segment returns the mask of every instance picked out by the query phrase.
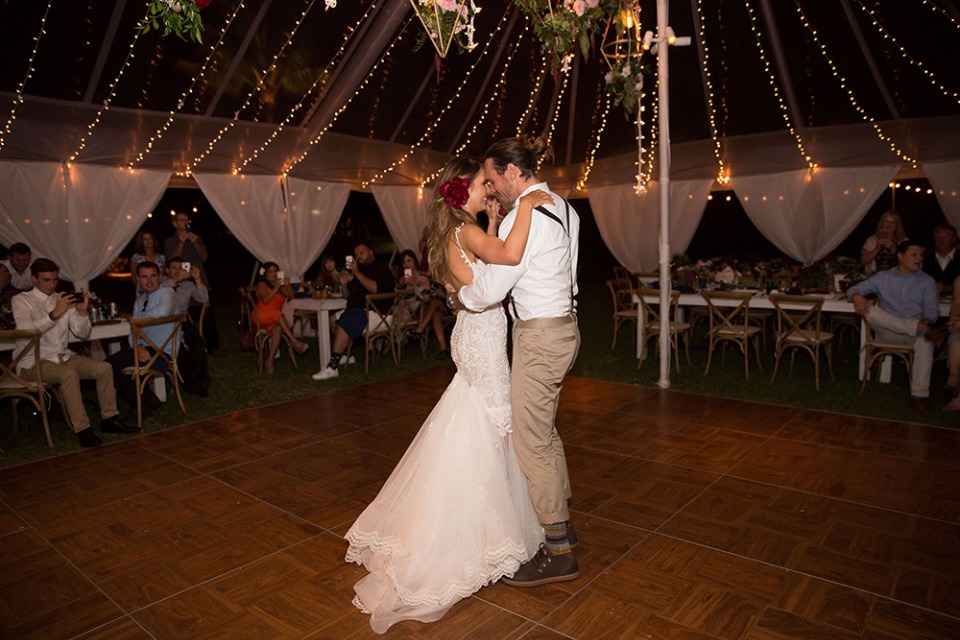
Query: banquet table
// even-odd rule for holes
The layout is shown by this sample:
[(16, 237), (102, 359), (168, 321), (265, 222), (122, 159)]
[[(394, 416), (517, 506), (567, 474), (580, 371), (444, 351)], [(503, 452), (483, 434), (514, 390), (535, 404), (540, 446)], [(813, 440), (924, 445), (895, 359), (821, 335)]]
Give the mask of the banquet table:
[[(822, 294), (825, 300), (821, 311), (829, 313), (856, 313), (853, 303), (847, 300), (844, 294)], [(700, 306), (706, 306), (706, 301), (703, 296), (698, 293), (685, 293), (680, 296), (679, 305), (682, 314), (685, 307)], [(759, 291), (750, 299), (750, 309), (775, 309), (773, 303), (765, 292)], [(642, 313), (638, 313), (637, 332), (637, 358), (642, 360), (645, 356), (643, 345), (641, 341), (645, 319)], [(860, 345), (860, 357), (858, 378), (862, 380), (864, 373), (864, 347), (867, 333), (861, 318)], [(886, 357), (882, 365), (879, 381), (886, 383), (890, 382), (892, 359)], [(713, 301), (716, 306), (734, 307), (740, 303), (735, 300), (718, 299)], [(951, 300), (940, 300), (940, 307), (941, 315), (945, 316), (949, 315)], [(648, 302), (657, 302), (659, 298), (645, 297)], [(633, 300), (639, 307), (639, 297), (634, 295)]]
[[(70, 344), (90, 341), (91, 345), (91, 357), (102, 360), (108, 355), (115, 353), (120, 350), (120, 339), (129, 338), (131, 333), (129, 321), (120, 318), (113, 320), (109, 320), (92, 324), (90, 336), (84, 340), (71, 336)], [(156, 378), (152, 381), (154, 392), (161, 401), (166, 401), (166, 390), (163, 378)], [(0, 352), (12, 351), (15, 345), (13, 341), (0, 340)]]
[(331, 357), (330, 349), (329, 312), (346, 308), (346, 299), (341, 297), (328, 297), (326, 298), (296, 298), (291, 301), (292, 310), (303, 309), (317, 312), (318, 351), (320, 367), (324, 367)]

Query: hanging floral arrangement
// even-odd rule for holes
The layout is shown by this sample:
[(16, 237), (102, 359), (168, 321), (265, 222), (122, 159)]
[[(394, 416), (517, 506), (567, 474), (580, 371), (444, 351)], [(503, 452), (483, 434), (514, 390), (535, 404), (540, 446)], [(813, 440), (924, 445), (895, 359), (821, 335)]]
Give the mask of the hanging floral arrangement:
[(456, 43), (457, 51), (461, 53), (472, 51), (476, 47), (475, 37), (474, 17), (480, 10), (473, 0), (409, 0), (422, 24), (424, 30), (419, 33), (413, 51), (418, 51), (429, 41), (434, 47), (439, 58), (445, 58), (452, 44)]
[(596, 37), (611, 15), (615, 15), (619, 8), (619, 0), (517, 0), (516, 5), (528, 18), (545, 54), (552, 56), (555, 71), (559, 69), (563, 60), (570, 54), (578, 52), (586, 58), (589, 58)]
[(200, 15), (200, 11), (210, 5), (213, 0), (151, 0), (147, 15), (141, 22), (138, 27), (141, 32), (146, 33), (150, 31), (163, 29), (163, 36), (173, 34), (184, 40), (190, 39), (195, 42), (202, 43), (203, 22)]

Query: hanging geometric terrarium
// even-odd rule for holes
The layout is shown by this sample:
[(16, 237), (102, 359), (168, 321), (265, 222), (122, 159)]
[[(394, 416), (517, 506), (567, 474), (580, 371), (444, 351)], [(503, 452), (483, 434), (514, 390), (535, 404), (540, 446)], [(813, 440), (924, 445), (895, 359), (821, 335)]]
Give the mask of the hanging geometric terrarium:
[(434, 47), (439, 58), (445, 58), (452, 44), (456, 42), (459, 51), (471, 51), (476, 45), (474, 38), (474, 17), (480, 10), (472, 0), (409, 0), (424, 29), (415, 48), (419, 49), (428, 38)]

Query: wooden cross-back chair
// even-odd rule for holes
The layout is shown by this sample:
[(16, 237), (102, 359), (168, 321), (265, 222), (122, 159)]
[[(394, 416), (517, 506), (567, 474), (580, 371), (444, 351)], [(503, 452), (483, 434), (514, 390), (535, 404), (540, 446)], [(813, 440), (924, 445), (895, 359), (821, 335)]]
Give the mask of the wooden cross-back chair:
[(624, 324), (632, 324), (635, 330), (638, 314), (637, 305), (633, 301), (633, 295), (634, 289), (631, 278), (618, 278), (605, 281), (610, 293), (613, 307), (613, 338), (611, 350), (615, 348), (620, 327)]
[[(142, 429), (142, 393), (154, 378), (165, 378), (172, 388), (181, 410), (186, 415), (186, 410), (180, 390), (180, 376), (177, 360), (177, 355), (179, 347), (178, 338), (183, 320), (183, 314), (175, 314), (159, 318), (139, 318), (130, 320), (132, 344), (145, 346), (152, 351), (151, 356), (146, 362), (140, 362), (135, 354), (133, 366), (124, 368), (123, 373), (132, 377), (135, 384), (137, 403), (137, 423)], [(168, 324), (172, 327), (164, 340), (159, 345), (144, 332), (146, 328)], [(164, 351), (169, 347), (170, 353)]]
[(776, 293), (771, 293), (770, 298), (776, 310), (776, 331), (775, 368), (771, 379), (771, 383), (775, 380), (781, 358), (787, 351), (791, 351), (790, 370), (792, 374), (795, 355), (798, 350), (804, 351), (810, 355), (814, 365), (815, 387), (819, 392), (820, 352), (825, 355), (831, 380), (835, 380), (832, 365), (832, 348), (833, 334), (822, 330), (822, 308), (824, 299), (819, 296), (792, 295)]
[[(269, 343), (272, 338), (270, 332), (261, 328), (259, 316), (256, 306), (256, 287), (240, 287), (241, 305), (241, 324), (248, 326), (254, 333), (254, 343), (258, 356), (258, 370), (261, 374), (264, 368), (266, 355), (269, 355)], [(294, 367), (298, 367), (293, 345), (287, 336), (281, 331), (281, 339), (285, 344), (289, 355)]]
[[(640, 348), (644, 348), (649, 340), (659, 336), (664, 325), (664, 317), (670, 336), (671, 349), (674, 355), (676, 371), (680, 373), (679, 352), (679, 339), (682, 335), (688, 365), (692, 365), (689, 349), (689, 341), (691, 326), (688, 322), (680, 322), (679, 305), (680, 291), (671, 291), (666, 315), (661, 312), (660, 289), (646, 288), (638, 288), (635, 292), (640, 301), (640, 311), (643, 319), (641, 323), (642, 331)], [(637, 369), (641, 366), (643, 359), (639, 359)]]
[(721, 347), (722, 364), (725, 357), (725, 348), (728, 343), (734, 343), (743, 354), (745, 377), (749, 381), (749, 350), (752, 341), (758, 368), (762, 371), (759, 349), (760, 329), (750, 323), (750, 302), (753, 294), (749, 292), (727, 291), (705, 291), (701, 293), (707, 303), (710, 325), (708, 332), (709, 342), (709, 351), (705, 374), (709, 373), (714, 351), (717, 347)]
[(17, 368), (22, 360), (29, 354), (34, 356), (35, 362), (40, 363), (39, 341), (42, 334), (38, 331), (28, 330), (2, 330), (0, 334), (0, 341), (27, 341), (23, 348), (9, 364), (0, 359), (0, 399), (11, 399), (13, 407), (13, 431), (18, 431), (18, 400), (27, 399), (40, 412), (48, 446), (53, 447), (47, 411), (47, 395), (54, 392), (52, 386), (42, 382), (41, 367), (36, 367), (36, 380), (26, 379), (17, 372)]

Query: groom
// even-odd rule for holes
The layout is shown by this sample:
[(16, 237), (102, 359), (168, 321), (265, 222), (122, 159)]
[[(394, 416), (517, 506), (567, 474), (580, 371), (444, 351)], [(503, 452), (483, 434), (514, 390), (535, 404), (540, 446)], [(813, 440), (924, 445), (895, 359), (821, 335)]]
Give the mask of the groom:
[(520, 566), (514, 577), (502, 579), (506, 584), (528, 587), (578, 578), (578, 565), (571, 550), (578, 542), (569, 521), (568, 500), (571, 492), (563, 446), (554, 423), (563, 378), (573, 365), (581, 342), (575, 308), (579, 223), (577, 212), (535, 175), (541, 160), (552, 160), (552, 150), (544, 138), (530, 139), (524, 137), (504, 139), (492, 145), (485, 155), (483, 168), (486, 187), (510, 213), (505, 217), (497, 234), (504, 239), (514, 224), (518, 199), (530, 191), (538, 189), (552, 194), (554, 203), (535, 210), (528, 242), (521, 262), (515, 266), (488, 265), (483, 275), (447, 298), (451, 305), (479, 311), (509, 296), (509, 310), (514, 320), (511, 389), (514, 440), (519, 463), (527, 478), (531, 499), (545, 532), (545, 543), (533, 558)]

